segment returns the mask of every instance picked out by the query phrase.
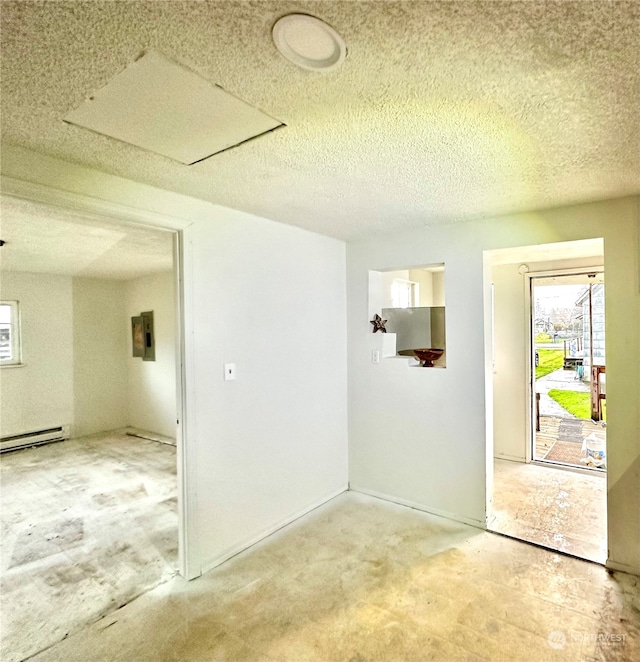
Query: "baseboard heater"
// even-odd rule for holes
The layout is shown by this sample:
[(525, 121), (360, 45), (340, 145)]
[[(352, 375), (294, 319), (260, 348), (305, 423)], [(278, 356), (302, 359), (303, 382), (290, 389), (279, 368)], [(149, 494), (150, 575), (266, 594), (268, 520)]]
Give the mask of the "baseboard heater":
[(14, 435), (0, 437), (0, 453), (6, 452), (28, 447), (50, 443), (63, 441), (69, 438), (69, 430), (68, 426), (58, 426), (50, 428)]

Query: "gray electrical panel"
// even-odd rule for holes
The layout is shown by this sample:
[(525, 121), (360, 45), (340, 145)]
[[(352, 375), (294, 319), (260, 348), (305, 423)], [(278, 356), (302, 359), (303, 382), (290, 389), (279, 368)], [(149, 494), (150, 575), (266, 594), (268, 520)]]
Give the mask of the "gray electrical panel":
[(155, 347), (154, 334), (153, 311), (142, 312), (139, 316), (131, 317), (132, 341), (132, 356), (139, 357), (146, 361), (155, 361)]

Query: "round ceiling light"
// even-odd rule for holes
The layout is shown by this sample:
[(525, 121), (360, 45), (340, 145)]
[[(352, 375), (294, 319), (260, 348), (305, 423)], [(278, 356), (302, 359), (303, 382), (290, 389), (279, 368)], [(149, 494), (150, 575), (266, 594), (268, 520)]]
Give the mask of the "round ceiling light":
[(319, 19), (309, 15), (301, 14), (290, 14), (279, 19), (275, 24), (272, 31), (274, 43), (281, 54), (296, 65), (309, 70), (322, 71), (333, 69), (342, 63), (346, 55), (346, 46), (344, 41), (335, 30)]

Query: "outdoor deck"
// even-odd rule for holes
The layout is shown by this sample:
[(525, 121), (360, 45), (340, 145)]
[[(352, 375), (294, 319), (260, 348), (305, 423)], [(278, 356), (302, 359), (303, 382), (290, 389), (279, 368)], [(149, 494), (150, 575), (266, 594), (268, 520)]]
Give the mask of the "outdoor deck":
[(553, 416), (540, 416), (540, 431), (536, 432), (536, 451), (534, 459), (565, 463), (583, 468), (587, 466), (580, 460), (586, 456), (582, 451), (582, 445), (585, 438), (594, 433), (597, 439), (606, 441), (606, 429), (599, 423), (576, 419), (561, 418)]

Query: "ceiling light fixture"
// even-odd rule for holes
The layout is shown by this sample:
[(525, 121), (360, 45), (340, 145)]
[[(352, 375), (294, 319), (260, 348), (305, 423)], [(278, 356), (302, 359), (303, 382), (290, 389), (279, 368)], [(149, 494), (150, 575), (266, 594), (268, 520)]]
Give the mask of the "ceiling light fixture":
[(274, 42), (278, 50), (286, 59), (303, 68), (314, 71), (326, 71), (338, 67), (344, 60), (346, 56), (346, 46), (344, 41), (336, 31), (318, 18), (304, 14), (290, 14), (281, 18), (275, 23), (272, 32)]

